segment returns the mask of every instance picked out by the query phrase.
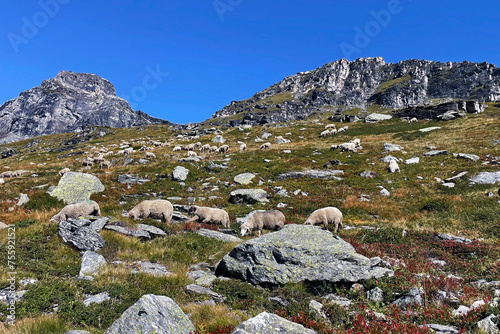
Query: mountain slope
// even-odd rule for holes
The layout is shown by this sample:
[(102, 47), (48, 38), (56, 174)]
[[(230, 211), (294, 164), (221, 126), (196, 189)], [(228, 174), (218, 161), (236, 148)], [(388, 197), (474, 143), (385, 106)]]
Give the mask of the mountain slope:
[(325, 65), (312, 71), (302, 72), (288, 77), (244, 101), (235, 101), (214, 114), (212, 118), (224, 118), (241, 114), (241, 117), (233, 117), (233, 126), (241, 122), (250, 124), (302, 119), (316, 112), (336, 111), (357, 108), (365, 110), (371, 106), (383, 108), (395, 109), (422, 104), (431, 103), (436, 99), (472, 99), (485, 102), (500, 100), (500, 69), (491, 64), (466, 62), (456, 63), (445, 63), (422, 60), (408, 60), (393, 64), (386, 64), (383, 58), (362, 58), (352, 62), (342, 59)]
[(115, 127), (127, 127), (154, 124), (170, 124), (169, 122), (154, 118), (140, 111), (134, 111), (127, 101), (117, 96), (114, 86), (108, 81), (94, 74), (77, 73), (62, 71), (55, 78), (43, 81), (41, 85), (21, 93), (18, 97), (3, 104), (0, 108), (0, 144), (34, 137), (42, 135), (68, 132), (91, 125)]

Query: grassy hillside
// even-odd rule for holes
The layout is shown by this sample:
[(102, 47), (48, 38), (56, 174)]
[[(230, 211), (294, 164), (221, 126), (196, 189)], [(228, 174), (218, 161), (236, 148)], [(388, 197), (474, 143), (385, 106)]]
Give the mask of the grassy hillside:
[[(189, 314), (199, 333), (230, 333), (237, 324), (265, 310), (276, 313), (322, 333), (369, 332), (415, 333), (428, 331), (417, 327), (425, 323), (450, 324), (468, 331), (475, 330), (475, 323), (499, 309), (483, 307), (464, 317), (451, 317), (452, 305), (439, 305), (432, 296), (440, 289), (459, 294), (460, 304), (469, 305), (479, 299), (492, 299), (492, 291), (469, 284), (480, 279), (500, 280), (500, 206), (497, 185), (470, 185), (468, 179), (479, 172), (500, 170), (498, 165), (486, 162), (500, 156), (500, 146), (493, 140), (500, 140), (500, 105), (491, 103), (484, 113), (448, 122), (422, 121), (410, 124), (397, 118), (374, 124), (352, 123), (345, 133), (323, 138), (318, 137), (328, 121), (323, 119), (249, 129), (221, 128), (230, 148), (229, 154), (207, 154), (205, 159), (197, 163), (179, 163), (178, 158), (186, 157), (186, 151), (172, 152), (174, 146), (197, 142), (210, 143), (214, 135), (205, 135), (197, 139), (179, 138), (180, 133), (168, 126), (152, 126), (130, 129), (107, 129), (109, 134), (84, 143), (71, 145), (71, 150), (60, 143), (74, 137), (74, 133), (41, 137), (39, 142), (29, 147), (30, 140), (0, 147), (0, 152), (12, 147), (19, 153), (0, 162), (0, 171), (28, 170), (25, 175), (7, 180), (0, 188), (0, 222), (16, 225), (16, 279), (35, 278), (40, 282), (32, 286), (17, 305), (16, 328), (0, 324), (0, 333), (62, 333), (70, 329), (85, 329), (93, 333), (101, 333), (142, 295), (152, 293), (171, 297)], [(57, 233), (58, 226), (48, 220), (65, 205), (46, 194), (47, 188), (59, 182), (58, 170), (67, 167), (76, 172), (82, 168), (80, 159), (105, 146), (116, 153), (123, 141), (129, 141), (135, 150), (130, 156), (137, 161), (146, 155), (141, 149), (141, 139), (149, 147), (152, 140), (168, 144), (152, 149), (157, 158), (147, 163), (122, 166), (123, 156), (113, 155), (108, 158), (117, 160), (112, 168), (100, 170), (95, 164), (89, 172), (97, 176), (105, 186), (105, 191), (92, 197), (100, 206), (103, 215), (132, 224), (138, 223), (121, 216), (142, 199), (154, 197), (182, 197), (173, 204), (193, 204), (223, 208), (229, 213), (233, 228), (240, 231), (236, 219), (254, 210), (276, 208), (279, 203), (289, 204), (282, 210), (289, 223), (302, 224), (311, 212), (324, 206), (336, 206), (344, 213), (344, 225), (356, 228), (340, 230), (338, 235), (352, 244), (362, 255), (386, 257), (394, 265), (395, 277), (362, 283), (367, 290), (377, 286), (384, 290), (387, 301), (383, 304), (368, 302), (364, 294), (342, 285), (293, 284), (264, 290), (233, 280), (216, 282), (213, 289), (226, 297), (228, 302), (214, 306), (197, 306), (200, 297), (187, 294), (184, 288), (190, 281), (186, 274), (190, 266), (202, 262), (214, 265), (236, 245), (195, 235), (196, 224), (175, 223), (167, 226), (151, 220), (146, 221), (165, 230), (169, 236), (144, 242), (109, 231), (100, 232), (107, 244), (98, 252), (106, 258), (108, 265), (92, 282), (75, 280), (80, 268), (80, 253), (61, 241)], [(342, 165), (330, 167), (343, 170), (342, 180), (300, 179), (276, 180), (280, 173), (310, 169), (326, 170), (324, 165), (331, 160), (340, 160)], [(424, 305), (407, 317), (391, 306), (391, 302), (416, 285), (425, 289)], [(272, 195), (269, 203), (249, 206), (228, 203), (231, 190), (250, 187), (264, 189)], [(386, 163), (380, 161), (385, 142), (402, 145), (407, 153), (396, 152), (391, 154), (404, 160), (420, 156), (420, 164), (408, 165), (400, 161), (401, 173), (389, 174)], [(309, 301), (333, 292), (355, 301), (349, 310), (325, 303), (327, 320), (316, 316), (309, 306)], [(165, 265), (174, 275), (165, 278), (130, 273), (134, 261), (150, 261)], [(0, 289), (8, 287), (7, 230), (0, 230)], [(346, 142), (359, 137), (363, 149), (355, 153), (332, 151), (330, 145)], [(434, 232), (464, 236), (475, 241), (468, 245), (435, 241)], [(117, 182), (118, 175), (128, 173), (151, 179), (143, 185), (126, 186)], [(83, 306), (84, 294), (110, 293), (111, 300), (100, 305)], [(168, 177), (179, 164), (189, 169), (190, 173), (184, 186)], [(234, 185), (233, 177), (246, 171), (258, 175), (251, 186)], [(463, 171), (469, 173), (451, 189), (444, 187), (435, 178), (446, 179)], [(264, 130), (272, 133), (270, 151), (258, 150), (261, 144), (254, 141)], [(448, 155), (429, 157), (422, 156), (429, 146), (449, 151)], [(477, 154), (481, 159), (476, 162), (454, 158), (451, 153)], [(296, 301), (285, 307), (270, 302), (268, 297), (279, 297)], [(381, 312), (394, 321), (383, 321), (366, 314), (366, 310)], [(31, 201), (21, 207), (15, 206), (20, 193), (26, 193)], [(207, 168), (213, 161), (218, 164), (226, 162), (229, 168), (211, 170)], [(276, 186), (287, 189), (289, 197), (279, 197), (275, 191)], [(292, 142), (285, 144), (274, 144), (275, 136), (282, 136)], [(0, 321), (6, 321), (6, 306), (0, 303)], [(365, 170), (378, 174), (372, 179), (359, 177)], [(247, 142), (247, 151), (239, 153), (237, 141)], [(448, 264), (444, 268), (431, 262), (433, 258), (445, 260)], [(424, 133), (418, 129), (434, 126), (442, 129)], [(381, 196), (379, 185), (391, 192), (389, 197)], [(358, 201), (362, 194), (368, 195), (371, 201)], [(61, 158), (65, 153), (87, 152)], [(450, 275), (461, 276), (463, 280), (446, 277)], [(139, 194), (137, 198), (121, 196)], [(110, 264), (119, 259), (123, 264)]]

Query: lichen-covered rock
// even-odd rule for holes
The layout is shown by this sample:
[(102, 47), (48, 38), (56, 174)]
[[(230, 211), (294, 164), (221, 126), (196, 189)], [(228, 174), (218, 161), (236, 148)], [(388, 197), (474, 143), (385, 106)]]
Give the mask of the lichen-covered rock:
[(368, 123), (375, 123), (379, 121), (387, 120), (392, 119), (392, 116), (390, 115), (374, 113), (367, 116), (366, 115), (365, 122)]
[(290, 321), (271, 313), (263, 312), (256, 316), (242, 323), (236, 327), (232, 334), (303, 334), (315, 334), (315, 330), (307, 329), (299, 324)]
[(235, 236), (216, 231), (211, 230), (207, 229), (201, 229), (197, 231), (197, 234), (199, 234), (206, 237), (213, 238), (226, 242), (242, 242), (243, 240)]
[(81, 267), (79, 275), (82, 276), (90, 276), (95, 274), (106, 264), (106, 260), (103, 256), (92, 251), (86, 251), (83, 255), (82, 260)]
[(92, 251), (96, 251), (103, 247), (105, 242), (95, 229), (91, 227), (91, 221), (84, 219), (75, 220), (71, 219), (66, 220), (68, 221), (60, 221), (59, 226), (58, 232), (61, 237), (65, 243), (69, 243), (76, 247), (79, 250), (85, 251), (89, 250)]
[(141, 177), (128, 174), (123, 174), (118, 176), (118, 182), (122, 184), (143, 184), (150, 181), (150, 180), (145, 178), (141, 178)]
[(278, 180), (297, 179), (304, 177), (308, 177), (314, 179), (335, 179), (342, 180), (336, 176), (338, 175), (342, 175), (344, 171), (340, 170), (321, 171), (319, 170), (308, 170), (304, 171), (290, 172), (279, 174), (277, 177)]
[(236, 175), (234, 178), (234, 182), (238, 184), (245, 185), (252, 183), (252, 180), (255, 176), (255, 174), (249, 173), (244, 173), (242, 174)]
[(500, 171), (496, 171), (498, 172), (482, 172), (475, 176), (470, 179), (471, 183), (476, 184), (491, 184), (500, 183)]
[(350, 244), (319, 227), (299, 225), (286, 225), (282, 230), (249, 240), (237, 246), (227, 255), (222, 259), (216, 270), (216, 275), (240, 279), (256, 285), (277, 285), (307, 281), (322, 282), (356, 282), (371, 278), (380, 278), (386, 274), (393, 275), (392, 271), (380, 266), (381, 259), (370, 259), (358, 254)]
[(212, 140), (213, 143), (219, 143), (221, 144), (226, 142), (226, 139), (220, 135), (216, 135)]
[(178, 181), (184, 181), (186, 180), (189, 173), (189, 170), (186, 168), (182, 166), (178, 166), (174, 168), (172, 175), (173, 180)]
[(143, 296), (133, 305), (124, 312), (119, 319), (117, 319), (105, 333), (106, 334), (152, 333), (159, 334), (188, 334), (194, 332), (195, 328), (189, 318), (173, 300), (168, 297), (150, 294)]
[(89, 201), (92, 194), (101, 192), (105, 190), (104, 186), (98, 178), (92, 175), (78, 172), (68, 172), (60, 179), (58, 186), (53, 189), (48, 193), (52, 196), (64, 201), (66, 204), (72, 204), (84, 201)]
[(205, 295), (211, 298), (216, 301), (220, 302), (224, 302), (225, 301), (225, 297), (205, 287), (195, 284), (189, 284), (186, 288), (186, 292), (193, 294), (204, 295)]
[(241, 189), (230, 192), (230, 196), (231, 196), (229, 201), (236, 204), (243, 203), (251, 204), (258, 203), (265, 203), (269, 202), (269, 198), (270, 196), (265, 190), (261, 189)]

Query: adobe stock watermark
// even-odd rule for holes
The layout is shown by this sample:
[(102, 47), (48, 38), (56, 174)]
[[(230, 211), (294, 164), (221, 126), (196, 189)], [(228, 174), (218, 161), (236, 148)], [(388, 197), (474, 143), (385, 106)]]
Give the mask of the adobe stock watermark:
[(169, 72), (164, 72), (160, 69), (160, 65), (156, 65), (155, 69), (149, 66), (146, 67), (146, 75), (143, 77), (141, 85), (138, 85), (132, 88), (129, 94), (123, 96), (124, 99), (127, 100), (133, 109), (137, 109), (139, 103), (143, 101), (147, 98), (149, 92), (157, 88), (160, 84), (164, 82), (165, 78), (169, 76)]
[(363, 28), (356, 26), (354, 27), (355, 35), (353, 40), (353, 44), (343, 42), (339, 46), (343, 54), (344, 58), (350, 59), (353, 54), (358, 54), (365, 48), (369, 46), (373, 39), (379, 35), (385, 27), (387, 27), (392, 21), (393, 17), (401, 13), (404, 9), (400, 0), (389, 0), (387, 4), (387, 8), (379, 11), (370, 10), (370, 14), (374, 19), (368, 22), (367, 22)]
[(37, 36), (40, 30), (48, 24), (51, 18), (55, 17), (59, 13), (61, 4), (62, 5), (68, 4), (71, 0), (40, 0), (38, 3), (40, 10), (34, 13), (31, 18), (25, 16), (21, 18), (22, 24), (20, 34), (13, 32), (8, 33), (7, 36), (16, 54), (20, 52), (19, 47), (23, 44), (28, 44), (30, 40)]
[(233, 12), (235, 8), (243, 3), (243, 0), (214, 0), (213, 3), (214, 8), (219, 17), (220, 21), (223, 22), (224, 20), (224, 16), (226, 12)]
[(7, 253), (7, 266), (8, 270), (7, 274), (8, 276), (7, 280), (8, 284), (7, 291), (7, 308), (6, 323), (13, 326), (15, 325), (16, 313), (16, 300), (17, 302), (16, 293), (16, 234), (15, 225), (7, 225), (8, 232), (7, 237), (7, 245), (6, 249)]

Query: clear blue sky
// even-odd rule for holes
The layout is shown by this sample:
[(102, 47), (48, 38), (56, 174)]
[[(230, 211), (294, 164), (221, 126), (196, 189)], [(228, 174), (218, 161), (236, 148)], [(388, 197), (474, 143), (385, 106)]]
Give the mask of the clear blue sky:
[[(21, 92), (38, 85), (45, 79), (54, 77), (60, 70), (94, 73), (107, 79), (114, 84), (119, 96), (128, 98), (134, 108), (177, 123), (203, 121), (233, 100), (245, 99), (289, 75), (302, 71), (311, 70), (338, 59), (383, 56), (388, 63), (409, 59), (424, 59), (442, 61), (486, 61), (500, 66), (500, 2), (494, 1), (382, 0), (286, 0), (263, 1), (259, 0), (142, 0), (5, 0), (0, 15), (0, 103), (15, 98)], [(378, 22), (373, 14), (382, 12), (389, 15), (379, 15)], [(359, 37), (360, 33), (368, 34), (368, 39)], [(161, 72), (153, 77), (149, 73)]]

